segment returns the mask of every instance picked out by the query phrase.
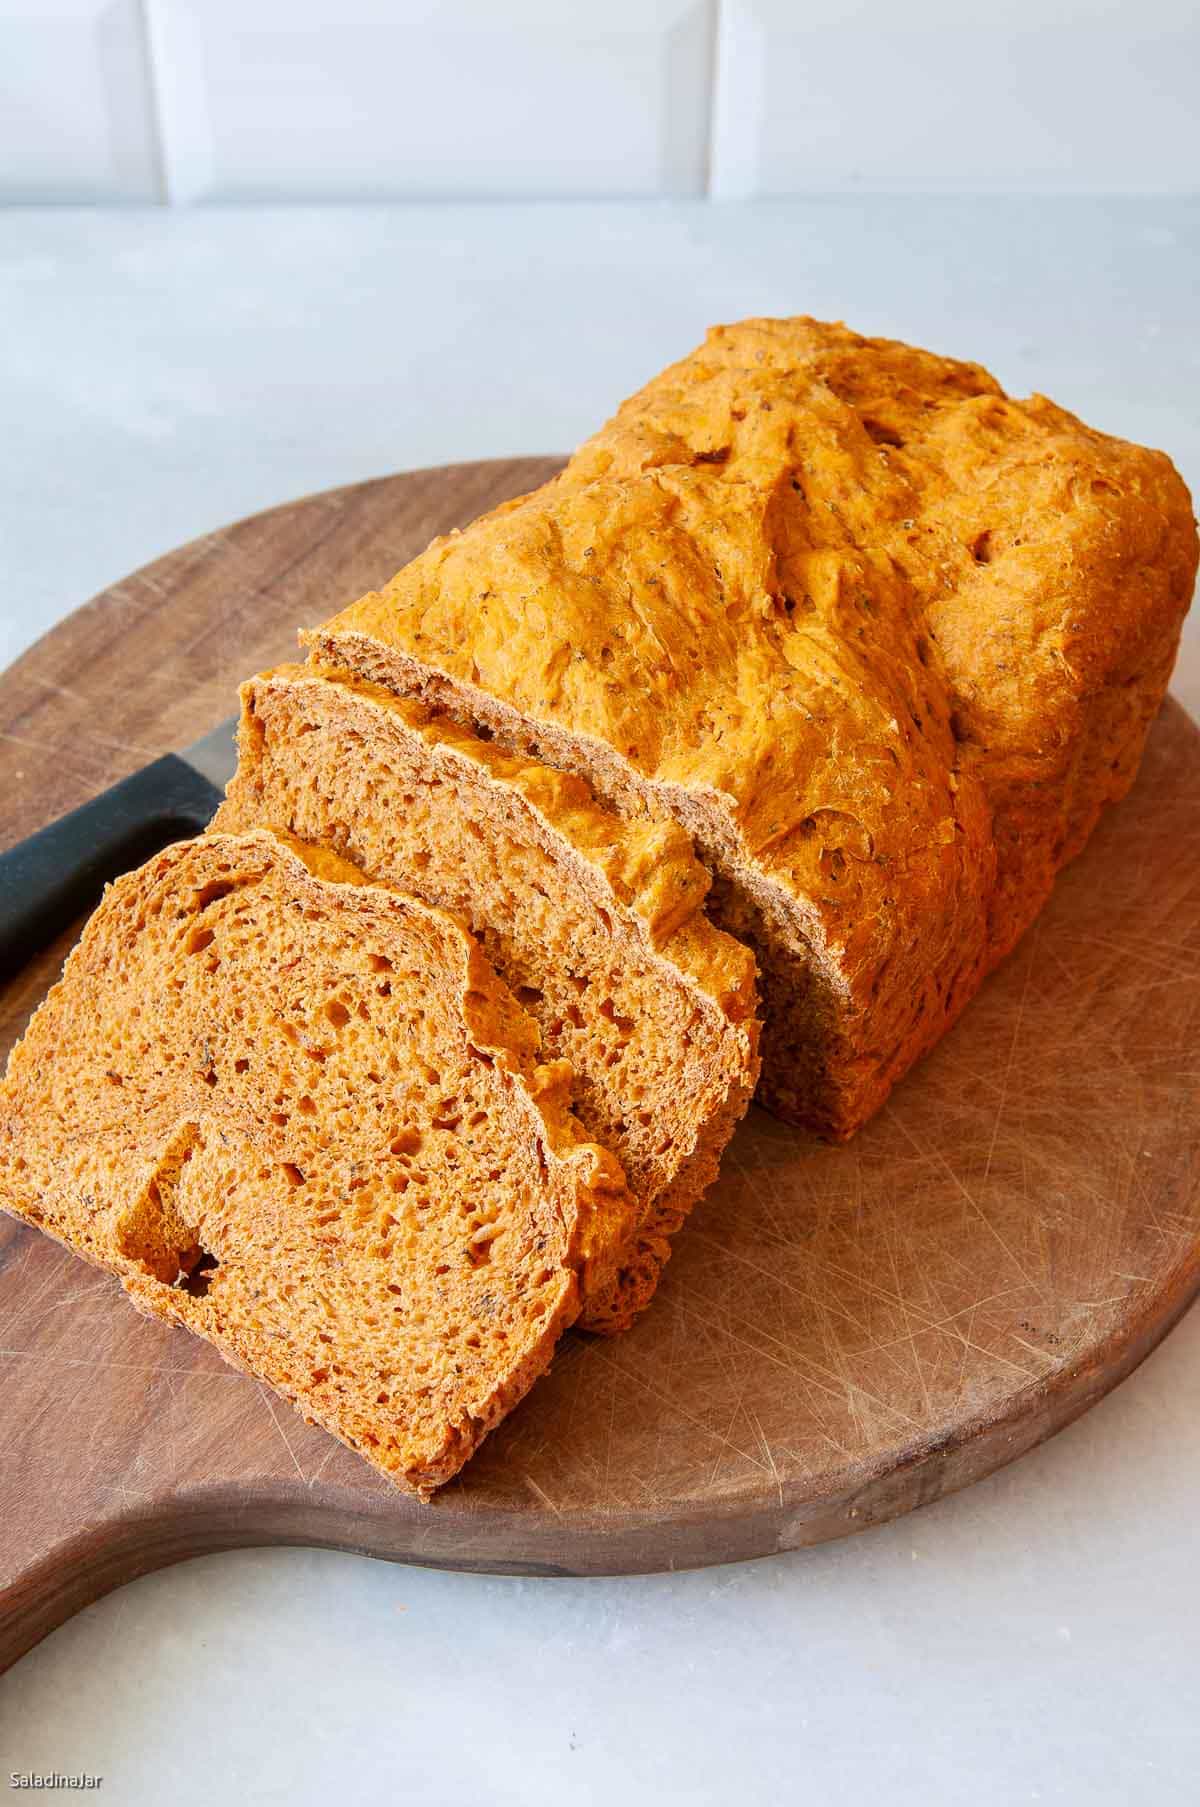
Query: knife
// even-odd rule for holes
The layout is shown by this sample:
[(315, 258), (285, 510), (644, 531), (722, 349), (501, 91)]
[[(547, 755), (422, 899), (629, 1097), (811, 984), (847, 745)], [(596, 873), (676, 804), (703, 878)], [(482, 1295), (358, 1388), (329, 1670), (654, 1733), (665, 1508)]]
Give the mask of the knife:
[(216, 811), (236, 765), (236, 718), (228, 719), (179, 754), (164, 755), (0, 855), (0, 980), (11, 976), (83, 912), (94, 906), (107, 882), (145, 860), (169, 842), (201, 832)]

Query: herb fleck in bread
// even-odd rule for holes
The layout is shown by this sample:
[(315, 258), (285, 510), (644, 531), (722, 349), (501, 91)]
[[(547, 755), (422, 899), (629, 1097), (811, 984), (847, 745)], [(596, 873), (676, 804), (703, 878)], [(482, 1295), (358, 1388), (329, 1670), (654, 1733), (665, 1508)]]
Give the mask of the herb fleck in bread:
[(315, 655), (486, 728), (497, 741), (581, 774), (626, 813), (673, 817), (686, 827), (717, 877), (711, 901), (721, 923), (756, 947), (764, 996), (763, 1099), (782, 1115), (839, 1136), (855, 1130), (914, 1059), (939, 1037), (1046, 901), (1057, 869), (1083, 846), (1103, 806), (1128, 789), (1170, 672), (1197, 565), (1190, 497), (1167, 457), (1099, 434), (1044, 398), (1010, 399), (982, 368), (805, 319), (752, 321), (714, 330), (700, 349), (647, 384), (545, 487), (434, 543), (390, 582), (308, 636)]
[(568, 1067), (537, 1063), (537, 1030), (457, 920), (393, 889), (367, 885), (346, 861), (263, 832), (180, 843), (112, 886), (17, 1049), (0, 1092), (0, 1204), (116, 1274), (141, 1310), (198, 1331), (401, 1484), (425, 1494), (448, 1479), (540, 1374), (590, 1286), (606, 1287), (631, 1227), (633, 1206), (614, 1157), (583, 1139), (567, 1107)]
[(263, 824), (333, 848), (373, 878), (400, 885), (466, 919), (499, 972), (539, 1024), (544, 1054), (569, 1059), (575, 1072), (574, 1106), (586, 1132), (617, 1154), (639, 1207), (638, 1225), (613, 1286), (584, 1305), (584, 1328), (622, 1330), (649, 1299), (669, 1250), (669, 1239), (717, 1171), (720, 1156), (757, 1080), (754, 963), (750, 950), (709, 924), (701, 907), (710, 882), (685, 833), (672, 822), (627, 823), (598, 805), (583, 780), (504, 752), (452, 722), (433, 720), (427, 708), (351, 678), (286, 666), (244, 685), (239, 769), (212, 827), (232, 831)]

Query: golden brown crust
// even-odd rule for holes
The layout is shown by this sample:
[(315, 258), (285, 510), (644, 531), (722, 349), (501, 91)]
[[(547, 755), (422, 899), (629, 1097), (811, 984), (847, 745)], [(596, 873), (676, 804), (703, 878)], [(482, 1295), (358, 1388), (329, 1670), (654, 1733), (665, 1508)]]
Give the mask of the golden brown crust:
[(764, 1096), (784, 1114), (845, 1135), (878, 1105), (900, 1072), (937, 1038), (1044, 902), (1057, 867), (1083, 844), (1101, 806), (1127, 789), (1167, 679), (1196, 571), (1196, 537), (1188, 494), (1167, 457), (1099, 434), (1042, 397), (1013, 401), (981, 368), (801, 318), (715, 328), (701, 348), (635, 394), (549, 485), (434, 543), (390, 582), (308, 636), (318, 656), (429, 699), (550, 762), (581, 771), (623, 808), (673, 816), (690, 831), (718, 878), (714, 901), (727, 926), (754, 939), (767, 975)]
[(638, 1202), (639, 1224), (612, 1287), (585, 1299), (582, 1326), (609, 1331), (625, 1327), (648, 1301), (674, 1231), (715, 1174), (721, 1152), (750, 1099), (758, 1075), (754, 955), (708, 922), (701, 904), (710, 883), (683, 830), (668, 821), (627, 822), (599, 805), (584, 780), (504, 751), (422, 705), (341, 673), (285, 665), (243, 685), (238, 770), (212, 828), (232, 832), (257, 824), (300, 834), (356, 861), (373, 878), (400, 884), (466, 920), (541, 1027), (545, 1052), (570, 1060), (576, 1072), (575, 1109), (588, 1134), (615, 1151)]
[(614, 1157), (584, 1139), (567, 1106), (569, 1070), (538, 1061), (538, 1033), (460, 922), (406, 895), (372, 883), (335, 855), (260, 832), (177, 844), (111, 887), (13, 1056), (0, 1093), (0, 1204), (119, 1276), (138, 1308), (201, 1333), (400, 1483), (424, 1495), (449, 1478), (543, 1369), (589, 1288), (605, 1291), (630, 1233), (634, 1207)]

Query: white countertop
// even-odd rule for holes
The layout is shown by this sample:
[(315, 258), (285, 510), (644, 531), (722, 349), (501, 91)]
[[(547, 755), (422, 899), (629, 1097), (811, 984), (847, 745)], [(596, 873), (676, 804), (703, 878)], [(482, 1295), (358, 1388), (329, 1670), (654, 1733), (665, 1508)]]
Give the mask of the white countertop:
[[(1200, 1758), (1200, 1313), (1194, 1313), (1124, 1387), (1051, 1444), (967, 1493), (847, 1543), (737, 1568), (623, 1581), (528, 1581), (443, 1574), (306, 1551), (249, 1552), (186, 1564), (123, 1589), (50, 1637), (0, 1683), (0, 1771), (85, 1770), (105, 1776), (100, 1799), (124, 1802), (455, 1803), (954, 1803), (1195, 1801)], [(807, 311), (984, 361), (1017, 394), (1040, 388), (1100, 427), (1165, 448), (1200, 491), (1200, 204), (1185, 200), (907, 200), (895, 198), (740, 204), (629, 204), (0, 214), (0, 558), (0, 657), (10, 657), (97, 589), (182, 540), (293, 495), (408, 466), (570, 448), (627, 392), (719, 318)], [(1188, 635), (1175, 690), (1200, 715), (1200, 617)]]

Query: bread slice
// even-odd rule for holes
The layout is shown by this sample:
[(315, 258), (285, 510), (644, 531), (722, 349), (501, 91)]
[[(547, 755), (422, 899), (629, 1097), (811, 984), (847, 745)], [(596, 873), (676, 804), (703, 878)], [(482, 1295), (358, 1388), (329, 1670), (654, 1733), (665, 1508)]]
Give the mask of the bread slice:
[(505, 753), (468, 731), (373, 685), (292, 666), (264, 674), (243, 686), (239, 769), (213, 827), (234, 831), (260, 823), (330, 847), (374, 878), (397, 884), (461, 915), (540, 1027), (545, 1054), (570, 1060), (575, 1073), (574, 1105), (587, 1133), (617, 1154), (638, 1204), (638, 1226), (612, 1289), (586, 1303), (581, 1324), (596, 1331), (624, 1329), (653, 1293), (673, 1232), (715, 1175), (722, 1150), (752, 1095), (758, 1072), (753, 955), (708, 922), (701, 907), (710, 882), (682, 830), (670, 822), (627, 823), (599, 806), (582, 780)]
[(583, 1139), (567, 1107), (569, 1068), (536, 1063), (537, 1031), (457, 920), (393, 889), (365, 885), (354, 868), (326, 853), (257, 833), (180, 842), (111, 887), (12, 1057), (0, 1094), (0, 1204), (119, 1277), (141, 1310), (200, 1333), (403, 1486), (424, 1495), (450, 1478), (543, 1370), (591, 1284), (606, 1285), (632, 1222), (632, 1203), (614, 1157)]
[(622, 810), (677, 818), (717, 875), (711, 903), (721, 922), (756, 947), (764, 997), (763, 1100), (783, 1116), (841, 1137), (863, 1122), (913, 1060), (938, 1038), (1044, 904), (1057, 869), (1083, 846), (1103, 806), (1128, 790), (1166, 684), (1196, 573), (1197, 543), (1189, 494), (1166, 456), (1097, 433), (1043, 397), (1014, 400), (980, 367), (802, 318), (716, 327), (702, 347), (649, 383), (545, 486), (433, 544), (397, 576), (308, 636), (315, 655), (486, 728), (497, 741), (581, 774)]

